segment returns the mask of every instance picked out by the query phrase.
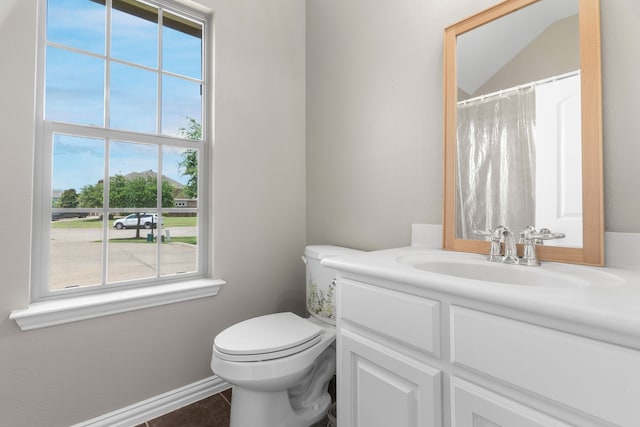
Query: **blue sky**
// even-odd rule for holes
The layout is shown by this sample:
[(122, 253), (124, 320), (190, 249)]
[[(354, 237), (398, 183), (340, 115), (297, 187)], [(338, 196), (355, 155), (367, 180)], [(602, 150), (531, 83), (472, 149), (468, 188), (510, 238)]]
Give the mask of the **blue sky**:
[[(104, 140), (63, 135), (54, 135), (53, 178), (52, 189), (61, 190), (72, 188), (79, 192), (83, 186), (95, 184), (104, 177), (105, 153), (105, 145)], [(158, 148), (152, 145), (137, 144), (121, 141), (111, 141), (110, 146), (109, 171), (110, 176), (118, 174), (125, 175), (131, 172), (140, 172), (150, 170), (158, 171)], [(162, 154), (163, 160), (162, 169), (164, 175), (186, 185), (187, 179), (181, 175), (178, 169), (178, 162), (182, 159), (181, 154), (185, 149), (169, 147), (164, 147)]]
[[(104, 127), (105, 39), (106, 6), (90, 0), (48, 0), (47, 23), (47, 41), (82, 50), (85, 54), (53, 46), (47, 46), (45, 119)], [(129, 64), (112, 61), (109, 65), (110, 92), (107, 94), (110, 102), (109, 123), (113, 129), (155, 134), (158, 108), (157, 89), (159, 77), (162, 85), (161, 134), (178, 135), (178, 128), (188, 126), (188, 116), (201, 122), (201, 104), (200, 85), (196, 82)], [(103, 177), (105, 157), (104, 141), (59, 135), (54, 137), (53, 189), (81, 188), (85, 185), (94, 184)], [(135, 64), (158, 69), (158, 24), (114, 9), (112, 17), (111, 38), (111, 57)], [(163, 70), (196, 79), (201, 79), (201, 42), (199, 38), (162, 26), (162, 51)], [(152, 146), (112, 142), (110, 157), (110, 174), (158, 170), (157, 148)], [(177, 169), (180, 152), (166, 148), (163, 152), (163, 174), (184, 183)]]

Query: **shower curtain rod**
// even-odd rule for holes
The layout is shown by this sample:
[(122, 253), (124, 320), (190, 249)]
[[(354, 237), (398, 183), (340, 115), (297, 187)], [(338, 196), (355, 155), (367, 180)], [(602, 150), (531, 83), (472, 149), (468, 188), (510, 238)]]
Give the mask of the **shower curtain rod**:
[(480, 100), (484, 100), (490, 98), (503, 95), (503, 94), (525, 88), (534, 87), (539, 85), (543, 85), (549, 83), (572, 77), (580, 74), (580, 70), (575, 70), (567, 73), (543, 79), (533, 82), (523, 84), (506, 89), (504, 89), (487, 94), (481, 95), (471, 98), (460, 101), (456, 104), (461, 105), (465, 105), (468, 103)]

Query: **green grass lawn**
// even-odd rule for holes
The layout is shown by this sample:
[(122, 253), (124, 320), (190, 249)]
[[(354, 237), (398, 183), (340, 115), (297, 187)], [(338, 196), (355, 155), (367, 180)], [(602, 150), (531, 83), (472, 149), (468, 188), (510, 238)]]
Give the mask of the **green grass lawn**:
[(197, 226), (197, 217), (164, 217), (164, 221), (163, 228), (175, 227), (186, 226)]
[[(83, 219), (79, 219), (60, 221), (51, 221), (51, 228), (102, 228), (102, 220), (95, 218), (85, 218)], [(164, 223), (163, 228), (186, 226), (197, 226), (197, 217), (164, 217)], [(110, 221), (109, 227), (112, 228), (113, 221), (119, 217), (117, 217)]]
[(173, 236), (175, 237), (171, 237), (171, 242), (178, 242), (196, 245), (197, 244), (197, 240), (196, 236)]
[(51, 228), (98, 228), (102, 227), (102, 220), (95, 218), (88, 219), (84, 218), (85, 219), (79, 219), (60, 221), (51, 221)]

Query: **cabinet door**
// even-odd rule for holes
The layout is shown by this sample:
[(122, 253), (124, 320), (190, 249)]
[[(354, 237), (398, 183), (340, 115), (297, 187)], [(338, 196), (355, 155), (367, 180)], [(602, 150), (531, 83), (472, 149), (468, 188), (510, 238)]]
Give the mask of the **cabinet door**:
[(570, 425), (537, 411), (533, 409), (483, 388), (455, 377), (451, 378), (452, 405), (452, 427), (570, 427)]
[(338, 420), (340, 427), (441, 427), (441, 372), (436, 369), (348, 331), (341, 331), (339, 339), (341, 371), (338, 377), (339, 386), (338, 407)]
[(616, 425), (640, 427), (640, 351), (609, 344), (595, 340), (455, 305), (451, 309), (451, 359), (454, 365), (464, 368), (469, 368), (529, 391), (558, 403), (578, 410)]

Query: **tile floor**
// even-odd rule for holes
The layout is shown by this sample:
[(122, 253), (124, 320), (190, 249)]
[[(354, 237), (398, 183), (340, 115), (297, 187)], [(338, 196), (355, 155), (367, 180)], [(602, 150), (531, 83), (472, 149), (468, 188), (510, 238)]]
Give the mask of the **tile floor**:
[[(229, 427), (230, 413), (230, 404), (232, 396), (231, 389), (229, 389), (217, 394), (174, 411), (165, 415), (142, 424), (136, 427)], [(312, 427), (326, 427), (328, 422), (326, 418)]]
[(230, 411), (231, 389), (225, 391), (199, 401), (157, 418), (150, 420), (143, 424), (136, 427), (229, 427)]

